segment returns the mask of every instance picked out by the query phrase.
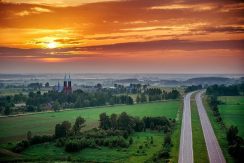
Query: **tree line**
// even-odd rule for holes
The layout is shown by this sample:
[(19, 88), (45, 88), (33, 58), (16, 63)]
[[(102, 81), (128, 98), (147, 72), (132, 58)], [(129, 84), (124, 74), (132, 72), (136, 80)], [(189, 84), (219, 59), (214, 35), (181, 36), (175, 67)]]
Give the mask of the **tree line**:
[(239, 163), (244, 162), (244, 139), (242, 137), (238, 136), (238, 128), (235, 126), (230, 126), (230, 127), (227, 131), (226, 136), (228, 143), (228, 151), (233, 158), (234, 158), (237, 163)]
[[(145, 93), (148, 97), (148, 101), (156, 101), (161, 100), (176, 99), (180, 98), (180, 94), (178, 90), (174, 89), (170, 91), (167, 91), (163, 90), (163, 91), (159, 88), (148, 88), (145, 92)], [(142, 99), (137, 101), (141, 102), (144, 102), (145, 100), (147, 101), (147, 99), (145, 99), (144, 95), (142, 93), (141, 98), (139, 95), (138, 99)]]
[[(244, 142), (243, 138), (238, 135), (238, 128), (235, 126), (230, 126), (228, 129), (223, 122), (220, 114), (219, 111), (218, 105), (222, 102), (218, 100), (218, 96), (227, 96), (231, 95), (232, 96), (239, 95), (244, 91), (240, 89), (242, 85), (223, 86), (224, 85), (220, 86), (215, 85), (211, 87), (210, 88), (207, 93), (209, 94), (208, 99), (208, 103), (215, 117), (217, 122), (225, 129), (226, 133), (226, 139), (228, 143), (228, 151), (229, 153), (234, 159), (237, 163), (242, 162), (244, 161), (243, 157), (244, 153)], [(221, 88), (224, 88), (224, 90), (228, 90), (230, 92), (222, 92)]]
[[(42, 94), (40, 91), (35, 92), (31, 92), (27, 95), (20, 94), (12, 96), (6, 96), (0, 97), (0, 112), (6, 115), (13, 113), (24, 112), (34, 112), (39, 111), (52, 110), (57, 111), (63, 108), (79, 108), (84, 107), (101, 106), (105, 105), (124, 104), (133, 104), (134, 102), (130, 96), (126, 95), (113, 95), (109, 90), (105, 91), (99, 91), (92, 93), (84, 92), (81, 90), (76, 90), (70, 94), (66, 94), (62, 92), (61, 93), (54, 91), (50, 91)], [(18, 109), (14, 108), (16, 103), (20, 103), (21, 102), (27, 104), (23, 107)]]
[(210, 86), (207, 88), (206, 93), (207, 95), (224, 96), (236, 96), (243, 95), (244, 93), (244, 83), (240, 84), (230, 85), (229, 86), (221, 85), (216, 85)]
[(194, 91), (199, 90), (203, 88), (202, 85), (191, 85), (193, 86), (189, 86), (185, 88), (185, 93), (191, 92)]

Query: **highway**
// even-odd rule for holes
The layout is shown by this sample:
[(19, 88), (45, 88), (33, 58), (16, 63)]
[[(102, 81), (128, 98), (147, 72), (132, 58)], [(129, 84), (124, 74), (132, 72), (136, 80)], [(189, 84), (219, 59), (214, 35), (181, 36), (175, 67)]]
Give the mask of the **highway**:
[(202, 101), (201, 94), (202, 96), (203, 91), (201, 91), (196, 94), (195, 98), (197, 106), (200, 119), (202, 128), (203, 130), (205, 142), (207, 147), (208, 155), (210, 163), (226, 163), (226, 162), (216, 137), (210, 122), (204, 107)]
[(191, 114), (190, 101), (192, 93), (193, 92), (189, 93), (184, 97), (184, 103), (183, 114), (181, 132), (180, 145), (179, 158), (178, 163), (193, 163), (194, 159), (193, 158), (193, 151), (192, 134), (191, 116)]

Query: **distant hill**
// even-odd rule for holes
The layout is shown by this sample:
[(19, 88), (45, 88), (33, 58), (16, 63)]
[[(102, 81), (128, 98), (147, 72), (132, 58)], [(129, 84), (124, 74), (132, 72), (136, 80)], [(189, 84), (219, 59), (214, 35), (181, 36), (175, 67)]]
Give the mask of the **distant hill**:
[(135, 78), (130, 78), (132, 79), (126, 79), (116, 80), (113, 82), (118, 83), (140, 83), (140, 81), (139, 80)]
[(163, 85), (173, 86), (175, 85), (179, 85), (182, 83), (180, 81), (174, 80), (160, 80), (159, 83)]
[(197, 85), (201, 84), (203, 85), (208, 84), (206, 85), (221, 84), (231, 84), (235, 82), (235, 80), (230, 78), (224, 77), (200, 77), (196, 78), (192, 78), (185, 81), (183, 83), (187, 85)]

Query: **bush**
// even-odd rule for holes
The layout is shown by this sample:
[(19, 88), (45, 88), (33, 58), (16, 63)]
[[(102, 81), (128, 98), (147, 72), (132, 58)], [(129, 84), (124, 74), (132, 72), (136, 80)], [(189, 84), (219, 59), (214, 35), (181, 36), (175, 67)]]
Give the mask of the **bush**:
[(132, 136), (129, 140), (129, 143), (130, 145), (133, 144), (133, 140)]
[(71, 141), (65, 144), (65, 151), (68, 152), (77, 152), (81, 150), (81, 147), (79, 143), (77, 142)]
[(29, 143), (28, 141), (24, 140), (20, 142), (14, 147), (13, 151), (19, 153), (23, 151), (27, 148), (28, 148), (30, 144)]
[(62, 139), (57, 139), (56, 144), (54, 144), (58, 147), (63, 147), (65, 144), (65, 139), (60, 138)]
[(53, 136), (49, 136), (46, 135), (42, 136), (35, 136), (30, 139), (30, 144), (32, 145), (39, 144), (52, 141), (54, 140)]
[(169, 151), (162, 151), (161, 153), (160, 151), (159, 158), (169, 158), (170, 154), (169, 155)]
[(168, 134), (167, 134), (164, 139), (164, 146), (169, 145), (171, 145), (171, 136)]

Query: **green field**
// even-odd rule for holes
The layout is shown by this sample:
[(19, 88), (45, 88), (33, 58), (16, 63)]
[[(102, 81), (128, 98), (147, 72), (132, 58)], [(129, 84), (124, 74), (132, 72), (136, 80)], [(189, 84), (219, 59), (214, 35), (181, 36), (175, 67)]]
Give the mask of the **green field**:
[(61, 112), (56, 112), (46, 113), (16, 117), (0, 118), (0, 143), (6, 143), (18, 140), (24, 139), (28, 130), (32, 131), (33, 135), (38, 134), (36, 135), (45, 134), (53, 134), (55, 125), (65, 120), (68, 120), (73, 123), (76, 117), (81, 116), (86, 119), (86, 125), (85, 129), (90, 129), (94, 127), (97, 127), (98, 123), (99, 113), (105, 112), (108, 114), (126, 112), (130, 115), (135, 116), (143, 117), (144, 116), (165, 116), (169, 118), (176, 118), (177, 113), (179, 106), (179, 101), (167, 101), (163, 102), (159, 102), (143, 104), (131, 105), (116, 106), (110, 107), (102, 107), (85, 109), (73, 110)]
[(204, 96), (203, 104), (204, 104), (206, 110), (210, 121), (213, 128), (218, 141), (223, 152), (224, 156), (226, 160), (226, 162), (231, 163), (235, 162), (234, 161), (233, 159), (228, 152), (228, 143), (226, 139), (226, 129), (219, 124), (217, 123), (216, 119), (213, 114), (213, 113), (209, 106), (207, 102), (207, 98), (208, 97)]
[(192, 96), (191, 103), (191, 109), (192, 127), (193, 144), (194, 162), (201, 163), (207, 163), (209, 162), (207, 150), (205, 142), (203, 133), (201, 124), (200, 119), (197, 108), (195, 99), (193, 98), (196, 96)]
[[(69, 153), (65, 152), (63, 148), (59, 148), (54, 145), (54, 143), (50, 143), (35, 145), (29, 148), (22, 153), (24, 158), (28, 159), (29, 158), (34, 159), (32, 158), (43, 160), (41, 159), (48, 160), (63, 160), (69, 157), (73, 160), (79, 160), (91, 162), (129, 162), (127, 163), (143, 162), (152, 157), (154, 153), (158, 152), (162, 148), (163, 140), (164, 140), (163, 133), (159, 132), (153, 132), (148, 131), (146, 132), (135, 133), (132, 135), (134, 143), (128, 148), (113, 148), (103, 147), (100, 149), (93, 149), (89, 148), (85, 149), (80, 152), (76, 153)], [(150, 145), (150, 139), (152, 135), (154, 143)], [(139, 146), (142, 146), (142, 149), (139, 149)]]
[(219, 105), (219, 111), (223, 120), (224, 124), (228, 127), (229, 127), (232, 125), (237, 126), (239, 130), (239, 135), (242, 137), (244, 137), (244, 96), (222, 96), (218, 98), (225, 104), (223, 104)]

